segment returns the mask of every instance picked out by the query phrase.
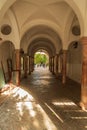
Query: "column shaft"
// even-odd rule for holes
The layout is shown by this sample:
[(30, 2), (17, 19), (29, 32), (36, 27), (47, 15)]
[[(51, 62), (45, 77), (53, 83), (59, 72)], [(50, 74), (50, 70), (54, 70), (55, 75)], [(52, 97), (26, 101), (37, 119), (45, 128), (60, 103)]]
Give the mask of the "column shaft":
[(16, 65), (16, 83), (19, 87), (20, 83), (20, 49), (16, 49), (15, 51), (15, 55)]
[(26, 78), (27, 77), (28, 65), (28, 59), (26, 54), (24, 57), (24, 77)]
[(63, 57), (62, 66), (62, 83), (65, 84), (66, 82), (66, 69), (67, 57), (67, 51), (65, 50), (63, 50), (63, 54), (62, 57), (63, 55), (62, 59)]
[(52, 72), (54, 75), (54, 55), (52, 58), (53, 59), (52, 62), (53, 60), (52, 65)]
[(31, 56), (29, 56), (29, 74), (31, 74)]
[(58, 65), (59, 67), (58, 63), (58, 59), (59, 55), (57, 53), (56, 56), (56, 76), (58, 76)]
[(81, 89), (81, 101), (80, 106), (81, 104), (82, 109), (87, 109), (87, 37), (83, 37), (81, 40), (82, 44), (82, 57), (83, 55), (82, 60), (82, 76)]

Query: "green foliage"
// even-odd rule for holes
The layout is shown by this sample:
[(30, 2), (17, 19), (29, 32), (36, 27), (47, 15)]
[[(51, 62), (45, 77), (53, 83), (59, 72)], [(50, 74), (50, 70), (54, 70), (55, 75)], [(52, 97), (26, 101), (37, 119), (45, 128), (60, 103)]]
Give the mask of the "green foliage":
[(47, 63), (48, 60), (46, 55), (44, 54), (37, 53), (36, 55), (35, 53), (34, 59), (34, 63), (37, 64), (43, 63)]

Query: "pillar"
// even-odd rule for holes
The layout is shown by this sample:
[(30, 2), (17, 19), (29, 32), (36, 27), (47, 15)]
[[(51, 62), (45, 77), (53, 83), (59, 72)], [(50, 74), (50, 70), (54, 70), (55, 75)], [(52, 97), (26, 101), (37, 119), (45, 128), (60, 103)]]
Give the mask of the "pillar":
[(67, 57), (67, 50), (63, 50), (62, 59), (62, 83), (65, 84), (66, 82), (66, 69)]
[(31, 74), (31, 56), (29, 56), (29, 74)]
[(27, 78), (28, 65), (28, 59), (26, 53), (24, 56), (24, 77)]
[(51, 65), (52, 67), (51, 61), (51, 57), (49, 57), (49, 68), (50, 72), (52, 72)]
[(34, 57), (31, 57), (31, 72), (33, 72), (34, 68)]
[(56, 75), (58, 78), (58, 65), (59, 67), (58, 63), (58, 59), (59, 55), (57, 53), (56, 56)]
[(20, 49), (16, 49), (15, 51), (15, 55), (16, 67), (16, 71), (15, 69), (16, 73), (16, 83), (19, 87), (20, 83), (20, 59), (21, 61), (20, 53)]
[(81, 89), (81, 100), (80, 105), (84, 111), (86, 109), (87, 111), (87, 37), (83, 37), (81, 38), (82, 48), (82, 76)]
[(34, 70), (34, 56), (33, 59), (33, 64), (32, 73)]
[(54, 55), (52, 58), (52, 72), (54, 75)]

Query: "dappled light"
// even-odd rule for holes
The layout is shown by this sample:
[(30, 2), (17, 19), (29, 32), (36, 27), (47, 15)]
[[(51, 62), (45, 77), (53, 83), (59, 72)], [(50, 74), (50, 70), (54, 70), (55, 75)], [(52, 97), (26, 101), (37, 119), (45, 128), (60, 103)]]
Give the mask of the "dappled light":
[[(45, 112), (41, 107), (30, 93), (28, 90), (28, 92), (22, 88), (16, 87), (11, 90), (13, 91), (11, 91), (9, 96), (4, 102), (1, 106), (0, 109), (0, 128), (2, 128), (2, 127), (6, 130), (8, 130), (9, 127), (9, 130), (15, 129), (16, 130), (42, 130), (40, 129), (45, 130), (57, 130), (57, 129), (50, 119), (49, 118)], [(8, 118), (9, 116), (9, 120), (7, 120)]]
[[(10, 89), (6, 92), (2, 93), (1, 96), (5, 96), (5, 97), (0, 108), (0, 128), (2, 128), (2, 127), (6, 130), (10, 129), (21, 130), (65, 130), (63, 129), (69, 130), (76, 129), (80, 130), (79, 128), (81, 128), (81, 130), (85, 129), (87, 129), (86, 125), (87, 119), (87, 113), (80, 108), (76, 102), (77, 100), (78, 102), (78, 98), (75, 94), (75, 91), (72, 91), (74, 87), (75, 83), (74, 85), (69, 83), (69, 86), (62, 86), (60, 80), (58, 80), (52, 75), (50, 73), (46, 68), (42, 70), (41, 68), (37, 68), (39, 69), (33, 73), (29, 78), (26, 78), (24, 79), (19, 87), (13, 86), (11, 85)], [(82, 125), (77, 125), (78, 123)], [(42, 73), (39, 72), (41, 71)]]

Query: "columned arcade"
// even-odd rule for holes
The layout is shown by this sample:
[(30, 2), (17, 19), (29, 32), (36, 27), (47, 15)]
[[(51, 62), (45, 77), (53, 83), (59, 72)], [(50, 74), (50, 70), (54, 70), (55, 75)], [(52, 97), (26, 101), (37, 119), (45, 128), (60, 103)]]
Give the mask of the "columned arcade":
[[(21, 84), (23, 80), (30, 78), (35, 71), (35, 67), (34, 58), (35, 53), (41, 50), (48, 55), (49, 59), (49, 70), (52, 75), (58, 81), (56, 82), (61, 81), (62, 87), (65, 89), (69, 80), (79, 85), (80, 92), (79, 101), (77, 104), (81, 109), (81, 110), (86, 112), (87, 110), (87, 0), (35, 0), (1, 0), (0, 3), (0, 73), (0, 82), (1, 80), (0, 86), (0, 90), (1, 94), (3, 93), (5, 84), (12, 84), (16, 85), (20, 88), (21, 88)], [(87, 130), (87, 125), (86, 128)]]

